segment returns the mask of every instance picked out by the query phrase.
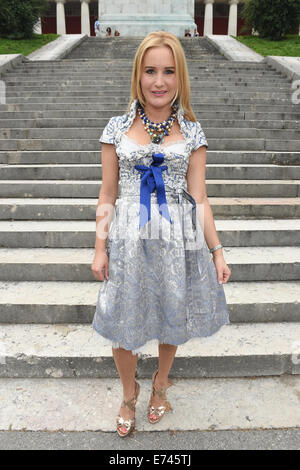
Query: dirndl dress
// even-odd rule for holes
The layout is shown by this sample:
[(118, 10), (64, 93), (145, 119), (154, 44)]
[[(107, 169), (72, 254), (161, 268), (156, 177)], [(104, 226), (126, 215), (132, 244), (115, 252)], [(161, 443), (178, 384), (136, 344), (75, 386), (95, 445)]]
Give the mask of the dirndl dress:
[(126, 135), (136, 115), (137, 105), (136, 99), (132, 104), (129, 112), (121, 116), (115, 116), (110, 119), (98, 142), (114, 144), (119, 164), (119, 196), (116, 202), (106, 242), (106, 248), (109, 260), (109, 277), (100, 283), (97, 301), (92, 326), (106, 344), (132, 351), (132, 354), (144, 354), (150, 345), (164, 343), (178, 346), (196, 338), (211, 336), (224, 325), (229, 323), (229, 315), (223, 284), (218, 284), (216, 269), (199, 221), (204, 213), (187, 190), (186, 174), (191, 152), (203, 145), (208, 146), (206, 138), (199, 122), (193, 122), (185, 119), (183, 109), (178, 110), (178, 121), (184, 139), (164, 144), (139, 145)]

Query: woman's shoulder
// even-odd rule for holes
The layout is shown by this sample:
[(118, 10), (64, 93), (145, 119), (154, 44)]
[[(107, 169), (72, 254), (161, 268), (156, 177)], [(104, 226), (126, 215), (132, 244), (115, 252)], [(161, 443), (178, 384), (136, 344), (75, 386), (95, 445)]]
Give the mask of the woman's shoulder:
[(187, 118), (183, 116), (182, 121), (183, 119), (184, 126), (187, 131), (192, 135), (193, 135), (198, 132), (199, 132), (200, 129), (202, 129), (201, 123), (198, 121), (192, 121)]
[(122, 129), (122, 128), (127, 121), (129, 113), (128, 112), (121, 115), (112, 116), (107, 123), (99, 140), (99, 142), (104, 143), (110, 143), (114, 144), (115, 138), (115, 136), (118, 130)]
[(191, 150), (195, 150), (201, 146), (203, 145), (207, 147), (208, 149), (208, 145), (206, 137), (201, 125), (200, 121), (196, 120), (197, 121), (192, 121), (184, 117), (183, 118), (183, 122), (186, 135), (186, 136), (189, 140), (191, 144)]

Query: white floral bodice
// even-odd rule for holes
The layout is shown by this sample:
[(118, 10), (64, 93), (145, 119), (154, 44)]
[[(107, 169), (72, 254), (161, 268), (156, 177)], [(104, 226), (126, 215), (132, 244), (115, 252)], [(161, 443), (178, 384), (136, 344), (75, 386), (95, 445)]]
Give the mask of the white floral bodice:
[(158, 144), (150, 143), (147, 145), (139, 145), (126, 135), (130, 128), (136, 115), (137, 109), (137, 99), (132, 104), (128, 113), (120, 116), (115, 116), (110, 119), (101, 136), (98, 142), (105, 143), (114, 144), (119, 163), (119, 191), (120, 195), (133, 194), (139, 194), (140, 188), (141, 174), (135, 167), (136, 164), (149, 166), (152, 162), (152, 155), (155, 153), (164, 153), (164, 164), (168, 166), (168, 170), (162, 172), (164, 182), (166, 191), (169, 189), (176, 192), (182, 188), (187, 189), (186, 176), (191, 152), (204, 145), (208, 148), (208, 144), (200, 123), (190, 121), (184, 118), (184, 113), (181, 107), (178, 111), (178, 122), (184, 139), (164, 144)]

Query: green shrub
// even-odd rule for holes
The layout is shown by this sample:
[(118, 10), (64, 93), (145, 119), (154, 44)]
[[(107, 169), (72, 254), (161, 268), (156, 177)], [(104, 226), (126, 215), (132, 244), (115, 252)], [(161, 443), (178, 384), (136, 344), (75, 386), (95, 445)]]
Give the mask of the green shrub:
[(0, 0), (0, 36), (4, 38), (13, 39), (30, 39), (34, 37), (33, 34), (34, 27), (40, 17), (44, 15), (48, 8), (48, 0)]
[(253, 28), (258, 32), (261, 38), (267, 38), (273, 40), (282, 40), (286, 34), (293, 34), (298, 31), (300, 19), (300, 0), (246, 0), (241, 15), (244, 19), (247, 25)]

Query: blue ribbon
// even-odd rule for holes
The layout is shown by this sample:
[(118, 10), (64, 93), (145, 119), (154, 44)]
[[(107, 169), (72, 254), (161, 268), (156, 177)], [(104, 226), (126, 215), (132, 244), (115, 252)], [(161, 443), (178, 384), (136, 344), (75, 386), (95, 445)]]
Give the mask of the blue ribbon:
[[(164, 160), (164, 154), (160, 153), (156, 153), (152, 155), (153, 161), (149, 167), (142, 165), (135, 165), (134, 168), (141, 172), (140, 197), (140, 214), (139, 229), (149, 221), (151, 217), (151, 194), (156, 188), (157, 194), (157, 199), (159, 206), (159, 213), (167, 219), (172, 224), (167, 204), (165, 191), (165, 187), (162, 175), (162, 171), (166, 170), (168, 175), (168, 169), (167, 165), (161, 166), (161, 164)], [(145, 206), (147, 209), (147, 216), (145, 213)]]

